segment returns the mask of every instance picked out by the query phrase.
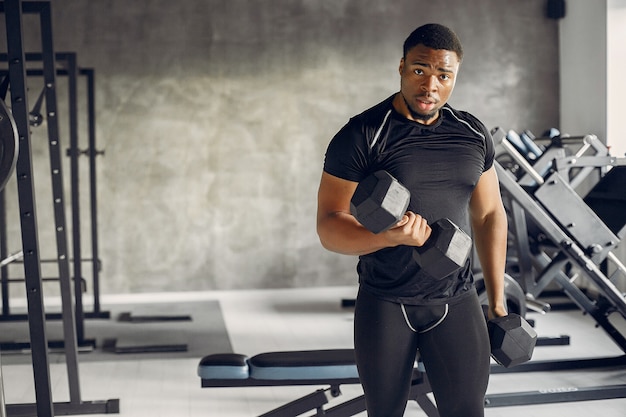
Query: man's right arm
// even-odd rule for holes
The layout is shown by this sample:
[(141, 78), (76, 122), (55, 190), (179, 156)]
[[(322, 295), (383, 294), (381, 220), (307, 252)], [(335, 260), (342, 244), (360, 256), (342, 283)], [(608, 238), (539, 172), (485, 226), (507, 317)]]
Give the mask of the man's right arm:
[(330, 251), (348, 255), (365, 255), (387, 247), (391, 247), (403, 244), (415, 246), (421, 246), (430, 234), (430, 229), (422, 217), (409, 212), (402, 219), (397, 226), (384, 232), (377, 234), (372, 233), (361, 225), (350, 212), (350, 201), (358, 183), (342, 179), (323, 171), (318, 193), (317, 230), (321, 244)]

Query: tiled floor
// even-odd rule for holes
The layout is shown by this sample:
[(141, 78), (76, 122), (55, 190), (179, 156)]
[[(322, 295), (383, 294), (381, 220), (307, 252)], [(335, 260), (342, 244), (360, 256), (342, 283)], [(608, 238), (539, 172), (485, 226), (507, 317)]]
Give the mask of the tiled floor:
[[(200, 358), (162, 360), (151, 355), (150, 359), (131, 361), (81, 362), (80, 367), (81, 397), (83, 401), (120, 400), (121, 417), (201, 417), (245, 417), (258, 416), (287, 402), (314, 391), (316, 387), (266, 387), (202, 389), (195, 370)], [(335, 348), (348, 348), (352, 346), (352, 310), (341, 308), (341, 300), (353, 298), (355, 291), (353, 287), (287, 290), (235, 291), (177, 295), (181, 300), (215, 299), (220, 300), (233, 351), (250, 355), (267, 351)], [(540, 336), (570, 335), (571, 345), (537, 347), (534, 360), (548, 360), (618, 356), (624, 354), (590, 318), (576, 311), (529, 315), (536, 321), (536, 328)], [(488, 393), (546, 390), (573, 390), (581, 387), (626, 384), (626, 368), (576, 371), (558, 371), (492, 375)], [(529, 417), (581, 416), (626, 417), (626, 398), (620, 399), (495, 408), (488, 408), (484, 414), (489, 417)], [(31, 365), (4, 365), (3, 369), (6, 402), (10, 404), (34, 402)], [(54, 402), (68, 401), (66, 367), (54, 363), (51, 370)], [(342, 401), (361, 394), (359, 385), (343, 386), (343, 395), (334, 401)], [(410, 402), (405, 415), (418, 417), (426, 415), (414, 404)], [(104, 305), (118, 302), (115, 296), (103, 299)], [(128, 296), (122, 302), (129, 303)]]

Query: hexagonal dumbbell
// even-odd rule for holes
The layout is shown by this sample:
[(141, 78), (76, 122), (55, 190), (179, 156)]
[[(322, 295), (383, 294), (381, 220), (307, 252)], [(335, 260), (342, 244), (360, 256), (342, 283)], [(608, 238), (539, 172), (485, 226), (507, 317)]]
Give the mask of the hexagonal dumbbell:
[(435, 278), (441, 279), (452, 274), (464, 266), (469, 256), (472, 246), (472, 240), (468, 235), (449, 219), (444, 218), (436, 221), (430, 225), (432, 231), (430, 236), (423, 246), (416, 248), (413, 255), (414, 259), (418, 262), (424, 271)]
[(496, 318), (488, 321), (488, 327), (491, 349), (491, 356), (501, 365), (508, 368), (528, 361), (531, 359), (537, 339), (537, 334), (527, 321), (519, 315), (515, 313), (511, 313), (505, 316)]
[[(380, 233), (396, 225), (405, 213), (411, 198), (409, 190), (390, 174), (385, 171), (377, 171), (360, 182), (355, 191), (350, 203), (351, 212), (362, 225), (373, 233)], [(414, 253), (414, 258), (424, 271), (436, 279), (441, 279), (454, 273), (464, 265), (470, 253), (472, 245), (471, 238), (449, 219), (440, 219), (430, 225), (432, 229), (431, 235), (422, 247), (417, 247)]]
[(351, 212), (358, 221), (365, 227), (373, 233), (377, 234), (387, 230), (399, 222), (405, 213), (410, 201), (410, 191), (386, 171), (377, 171), (367, 177), (359, 183), (351, 199), (350, 206)]

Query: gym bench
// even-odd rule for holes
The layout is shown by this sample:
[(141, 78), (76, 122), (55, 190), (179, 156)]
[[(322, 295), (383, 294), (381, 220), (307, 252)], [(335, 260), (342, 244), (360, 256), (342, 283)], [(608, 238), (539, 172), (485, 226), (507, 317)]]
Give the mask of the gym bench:
[[(361, 395), (328, 408), (324, 408), (332, 399), (341, 396), (340, 385), (359, 384), (353, 349), (327, 350), (272, 352), (264, 353), (251, 357), (234, 353), (225, 353), (208, 355), (201, 359), (197, 369), (202, 388), (290, 386), (302, 385), (324, 387), (263, 414), (258, 417), (296, 417), (315, 409), (316, 412), (308, 417), (319, 416), (346, 417), (358, 414), (366, 410), (364, 396)], [(626, 384), (619, 385), (590, 387), (558, 387), (531, 391), (490, 394), (485, 396), (485, 408), (505, 407), (534, 404), (544, 404), (626, 398)], [(416, 402), (428, 417), (440, 417), (437, 408), (428, 396), (431, 390), (423, 365), (420, 361), (414, 368), (409, 399)], [(556, 370), (586, 369), (609, 366), (620, 367), (626, 363), (626, 354), (608, 361), (603, 358), (577, 359), (561, 363), (562, 368), (552, 368)], [(547, 360), (522, 364), (513, 368), (512, 372), (532, 372), (546, 369)], [(506, 369), (494, 363), (490, 373), (500, 373)]]
[[(230, 387), (248, 387), (309, 385), (324, 387), (261, 415), (258, 417), (295, 417), (312, 410), (316, 411), (315, 416), (327, 416), (342, 417), (353, 416), (366, 410), (365, 401), (362, 395), (326, 409), (324, 407), (332, 399), (341, 395), (340, 385), (360, 383), (358, 376), (353, 349), (332, 349), (330, 350), (292, 351), (262, 353), (252, 357), (235, 353), (228, 353), (208, 355), (201, 359), (197, 372), (201, 380), (201, 388)], [(427, 395), (431, 390), (420, 362), (414, 369), (409, 400), (415, 400), (429, 417), (439, 417), (436, 407)]]

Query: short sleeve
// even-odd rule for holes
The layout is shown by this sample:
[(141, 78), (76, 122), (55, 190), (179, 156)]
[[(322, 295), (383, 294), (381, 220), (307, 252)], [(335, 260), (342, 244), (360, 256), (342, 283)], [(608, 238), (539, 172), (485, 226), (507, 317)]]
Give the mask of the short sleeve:
[(347, 180), (357, 182), (363, 179), (364, 175), (368, 168), (368, 150), (367, 139), (362, 125), (357, 118), (352, 118), (332, 139), (329, 144), (325, 155), (324, 166), (324, 171), (334, 176)]

